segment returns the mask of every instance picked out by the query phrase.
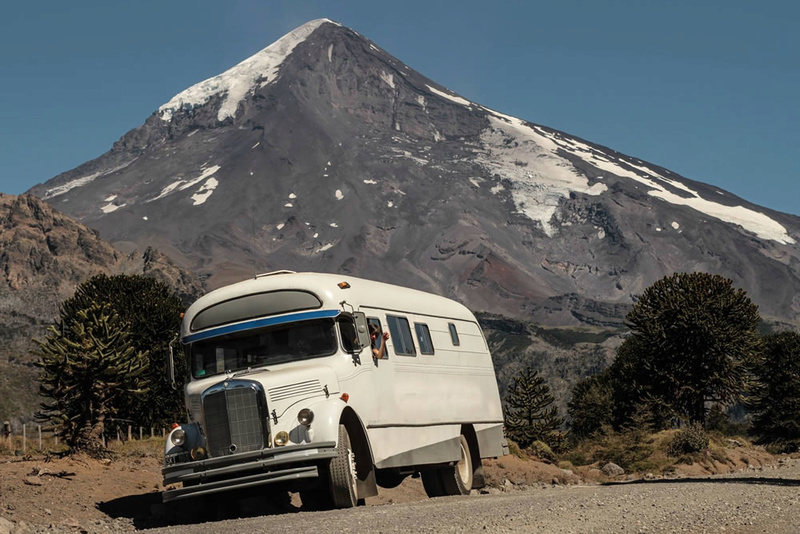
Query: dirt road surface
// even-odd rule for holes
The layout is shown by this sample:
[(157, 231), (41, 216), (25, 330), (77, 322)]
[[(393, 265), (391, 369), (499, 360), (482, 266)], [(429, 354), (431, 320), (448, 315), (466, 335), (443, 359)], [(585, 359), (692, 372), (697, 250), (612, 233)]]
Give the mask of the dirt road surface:
[[(200, 534), (299, 532), (419, 532), (452, 533), (459, 532), (636, 533), (696, 532), (757, 533), (800, 533), (800, 459), (786, 459), (775, 465), (727, 475), (675, 480), (643, 480), (616, 484), (539, 487), (498, 494), (451, 497), (326, 512), (300, 512), (190, 525), (192, 532)], [(174, 532), (182, 527), (172, 527), (147, 532)]]

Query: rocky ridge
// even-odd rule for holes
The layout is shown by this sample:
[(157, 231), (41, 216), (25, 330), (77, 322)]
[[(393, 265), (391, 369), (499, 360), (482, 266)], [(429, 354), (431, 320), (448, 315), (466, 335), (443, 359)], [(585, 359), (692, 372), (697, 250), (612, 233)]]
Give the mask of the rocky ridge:
[(0, 417), (9, 418), (13, 415), (30, 415), (38, 404), (38, 372), (32, 365), (34, 358), (29, 352), (33, 347), (32, 339), (43, 337), (46, 328), (57, 319), (59, 303), (72, 296), (78, 284), (97, 274), (140, 274), (154, 277), (167, 283), (188, 301), (203, 292), (201, 282), (156, 250), (148, 248), (143, 252), (122, 253), (101, 238), (98, 232), (79, 223), (53, 209), (50, 205), (31, 195), (12, 196), (0, 194), (0, 341)]

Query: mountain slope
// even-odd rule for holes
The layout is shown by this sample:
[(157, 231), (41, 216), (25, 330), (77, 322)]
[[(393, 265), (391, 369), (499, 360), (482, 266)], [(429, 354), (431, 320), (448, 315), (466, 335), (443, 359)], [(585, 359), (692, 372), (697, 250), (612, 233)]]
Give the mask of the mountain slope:
[(30, 353), (33, 338), (42, 339), (46, 328), (58, 318), (59, 303), (72, 296), (77, 285), (97, 274), (141, 274), (162, 280), (177, 291), (187, 301), (196, 298), (203, 291), (200, 283), (157, 251), (149, 248), (143, 253), (122, 254), (98, 236), (97, 232), (59, 213), (46, 203), (31, 195), (12, 196), (0, 194), (0, 342), (0, 419), (4, 420), (12, 415), (30, 415), (38, 405), (38, 370), (31, 364), (35, 359)]
[(198, 272), (212, 288), (263, 271), (283, 269), (341, 272), (398, 283), (454, 297), (474, 309), (557, 325), (618, 325), (635, 295), (659, 278), (676, 271), (705, 271), (723, 274), (748, 291), (764, 314), (795, 321), (800, 317), (800, 218), (758, 207), (713, 186), (689, 180), (670, 171), (567, 134), (499, 113), (464, 99), (414, 71), (356, 32), (325, 19), (309, 22), (244, 62), (175, 96), (104, 155), (29, 191), (93, 228), (123, 251), (154, 245), (184, 267)]

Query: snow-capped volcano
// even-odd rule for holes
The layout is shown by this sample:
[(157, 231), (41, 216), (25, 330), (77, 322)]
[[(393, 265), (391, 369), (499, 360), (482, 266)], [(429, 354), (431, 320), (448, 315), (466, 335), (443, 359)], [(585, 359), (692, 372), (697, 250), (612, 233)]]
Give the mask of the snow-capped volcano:
[(212, 287), (260, 271), (280, 268), (342, 272), (405, 284), (456, 297), (475, 309), (509, 314), (554, 323), (616, 321), (631, 299), (658, 278), (671, 272), (700, 270), (724, 274), (749, 291), (765, 313), (787, 318), (800, 317), (800, 219), (753, 205), (715, 187), (686, 179), (668, 170), (556, 130), (512, 117), (468, 100), (422, 76), (359, 34), (325, 18), (307, 23), (224, 73), (192, 86), (166, 102), (142, 126), (126, 134), (108, 153), (30, 190), (98, 231), (123, 249), (153, 245), (206, 276)]
[(271, 45), (225, 72), (197, 84), (181, 92), (159, 108), (159, 114), (164, 121), (171, 121), (174, 112), (181, 110), (189, 111), (196, 107), (204, 105), (213, 97), (219, 97), (221, 102), (217, 116), (219, 121), (234, 117), (241, 101), (258, 86), (264, 86), (275, 80), (282, 62), (289, 56), (297, 45), (302, 42), (323, 23), (335, 23), (326, 19), (318, 19), (307, 23), (286, 35)]

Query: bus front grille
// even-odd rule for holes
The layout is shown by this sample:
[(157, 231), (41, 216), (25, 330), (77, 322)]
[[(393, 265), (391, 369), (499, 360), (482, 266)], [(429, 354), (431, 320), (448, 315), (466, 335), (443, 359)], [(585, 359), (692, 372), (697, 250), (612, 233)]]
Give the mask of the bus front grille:
[(203, 396), (203, 410), (205, 422), (208, 450), (210, 457), (215, 457), (263, 449), (265, 442), (266, 409), (263, 391), (254, 383), (236, 381), (236, 383), (230, 382), (212, 387)]

